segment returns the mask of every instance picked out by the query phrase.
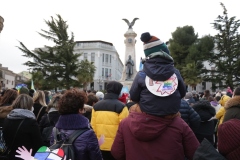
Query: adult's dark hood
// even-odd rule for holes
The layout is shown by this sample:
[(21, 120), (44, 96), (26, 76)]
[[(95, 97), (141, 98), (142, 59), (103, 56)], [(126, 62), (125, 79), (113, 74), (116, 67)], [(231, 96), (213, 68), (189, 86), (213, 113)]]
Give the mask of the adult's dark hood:
[(202, 101), (199, 101), (193, 105), (193, 109), (198, 113), (201, 119), (201, 121), (207, 121), (213, 117), (214, 117), (216, 113), (215, 109), (211, 106), (210, 102), (206, 100)]
[(143, 70), (146, 74), (147, 76), (156, 81), (163, 81), (167, 80), (172, 76), (175, 71), (175, 70), (174, 66), (173, 61), (165, 59), (159, 57), (155, 57), (155, 58), (148, 59), (144, 64)]
[(114, 81), (110, 81), (107, 85), (106, 87), (107, 93), (113, 93), (119, 95), (121, 92), (123, 85), (121, 83)]
[(166, 119), (159, 117), (141, 113), (130, 113), (128, 118), (132, 119), (131, 120), (131, 122), (129, 124), (129, 128), (132, 133), (134, 136), (136, 138), (141, 141), (150, 141), (155, 139), (159, 137), (171, 123), (174, 120), (172, 119)]

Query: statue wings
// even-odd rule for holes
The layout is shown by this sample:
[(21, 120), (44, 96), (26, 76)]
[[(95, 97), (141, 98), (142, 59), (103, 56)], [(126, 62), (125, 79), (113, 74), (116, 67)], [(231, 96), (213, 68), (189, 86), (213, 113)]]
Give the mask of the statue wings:
[(133, 29), (132, 28), (136, 20), (140, 19), (138, 18), (134, 18), (132, 22), (131, 23), (126, 19), (121, 19), (123, 20), (128, 24), (129, 28), (129, 29)]

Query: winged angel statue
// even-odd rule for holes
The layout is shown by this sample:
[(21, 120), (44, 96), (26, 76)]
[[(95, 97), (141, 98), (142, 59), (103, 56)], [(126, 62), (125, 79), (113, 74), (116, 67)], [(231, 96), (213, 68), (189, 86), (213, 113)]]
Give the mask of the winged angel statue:
[(138, 18), (134, 18), (132, 22), (130, 24), (129, 21), (126, 19), (121, 19), (123, 20), (128, 24), (129, 28), (127, 29), (132, 29), (133, 26), (136, 20), (140, 19)]

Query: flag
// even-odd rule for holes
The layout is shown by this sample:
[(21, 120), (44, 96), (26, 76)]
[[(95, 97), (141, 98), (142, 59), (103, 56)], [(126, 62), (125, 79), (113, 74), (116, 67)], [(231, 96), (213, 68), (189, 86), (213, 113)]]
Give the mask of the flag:
[(143, 69), (142, 56), (140, 59), (139, 71), (143, 70)]
[(31, 89), (35, 91), (33, 80), (31, 80)]

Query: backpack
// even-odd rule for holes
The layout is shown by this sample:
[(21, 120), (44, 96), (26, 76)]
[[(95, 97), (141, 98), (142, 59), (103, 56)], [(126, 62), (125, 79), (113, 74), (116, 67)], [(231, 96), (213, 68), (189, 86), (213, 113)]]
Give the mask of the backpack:
[(50, 122), (49, 116), (47, 113), (47, 118), (50, 124), (50, 126), (44, 128), (42, 132), (42, 138), (45, 146), (49, 147), (50, 145), (50, 140), (52, 132), (53, 129), (55, 125)]
[(61, 148), (64, 152), (65, 157), (66, 155), (66, 160), (72, 159), (70, 160), (76, 160), (75, 155), (75, 153), (73, 143), (78, 137), (86, 131), (90, 129), (88, 128), (77, 130), (75, 130), (68, 138), (67, 136), (65, 140), (62, 139), (63, 134), (65, 137), (65, 134), (61, 132), (55, 127), (53, 129), (54, 142), (55, 141), (53, 145), (48, 148), (51, 150), (53, 150)]

